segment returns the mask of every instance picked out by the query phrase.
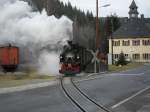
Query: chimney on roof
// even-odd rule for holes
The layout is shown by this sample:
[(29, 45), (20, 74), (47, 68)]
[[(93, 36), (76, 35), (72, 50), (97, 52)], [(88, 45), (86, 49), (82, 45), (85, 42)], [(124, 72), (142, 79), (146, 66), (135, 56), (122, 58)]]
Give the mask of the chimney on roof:
[(141, 14), (141, 19), (144, 20), (144, 14)]

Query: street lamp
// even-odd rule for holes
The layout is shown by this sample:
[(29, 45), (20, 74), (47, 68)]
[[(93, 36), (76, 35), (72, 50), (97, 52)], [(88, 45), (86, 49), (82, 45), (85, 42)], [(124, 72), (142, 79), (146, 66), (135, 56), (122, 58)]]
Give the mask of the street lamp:
[(100, 7), (107, 7), (111, 5), (112, 4), (106, 4), (102, 6)]
[[(99, 34), (100, 36), (99, 31), (99, 2), (98, 1), (100, 0), (96, 0), (96, 50), (98, 50), (100, 46), (99, 47), (100, 43), (99, 45), (100, 39)], [(102, 6), (100, 7), (106, 7), (110, 6), (110, 4), (106, 4)]]
[(96, 0), (96, 50), (98, 50), (99, 46), (99, 40), (100, 42), (99, 33), (99, 21), (98, 17), (99, 9), (98, 4), (99, 6), (98, 1), (99, 0)]

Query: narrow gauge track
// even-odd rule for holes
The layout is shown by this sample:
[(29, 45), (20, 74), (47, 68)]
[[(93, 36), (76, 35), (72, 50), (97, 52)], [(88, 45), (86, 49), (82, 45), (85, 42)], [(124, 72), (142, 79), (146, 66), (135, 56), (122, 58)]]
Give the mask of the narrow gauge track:
[(64, 83), (64, 78), (61, 78), (60, 81), (61, 87), (66, 96), (81, 110), (79, 111), (86, 112), (112, 112), (112, 111), (108, 109), (102, 105), (101, 105), (97, 103), (93, 100), (90, 98), (75, 85), (75, 83), (74, 83), (72, 78), (70, 78), (71, 83), (71, 87), (70, 88), (67, 84), (66, 87)]

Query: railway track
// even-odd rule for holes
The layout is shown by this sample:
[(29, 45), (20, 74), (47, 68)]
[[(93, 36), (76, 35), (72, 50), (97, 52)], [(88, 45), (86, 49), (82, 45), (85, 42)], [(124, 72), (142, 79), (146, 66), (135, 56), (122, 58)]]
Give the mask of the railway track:
[(60, 80), (60, 84), (63, 91), (66, 96), (67, 97), (71, 100), (74, 105), (82, 112), (112, 112), (112, 110), (110, 110), (104, 106), (97, 103), (87, 95), (79, 88), (74, 84), (76, 83), (74, 83), (72, 78), (69, 78), (69, 81), (72, 83), (68, 84), (65, 84), (64, 81), (66, 79), (62, 78)]

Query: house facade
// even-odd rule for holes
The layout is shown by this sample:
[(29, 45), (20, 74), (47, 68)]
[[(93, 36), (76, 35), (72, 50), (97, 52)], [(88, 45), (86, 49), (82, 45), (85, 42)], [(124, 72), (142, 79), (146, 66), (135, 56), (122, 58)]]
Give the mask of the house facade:
[(119, 58), (119, 55), (122, 51), (125, 55), (126, 59), (136, 62), (150, 62), (150, 30), (145, 23), (145, 19), (143, 13), (140, 18), (139, 16), (138, 7), (135, 2), (134, 0), (133, 0), (129, 8), (130, 8), (129, 12), (129, 16), (117, 31), (113, 33), (113, 34), (109, 39), (109, 52), (111, 59), (115, 60)]

